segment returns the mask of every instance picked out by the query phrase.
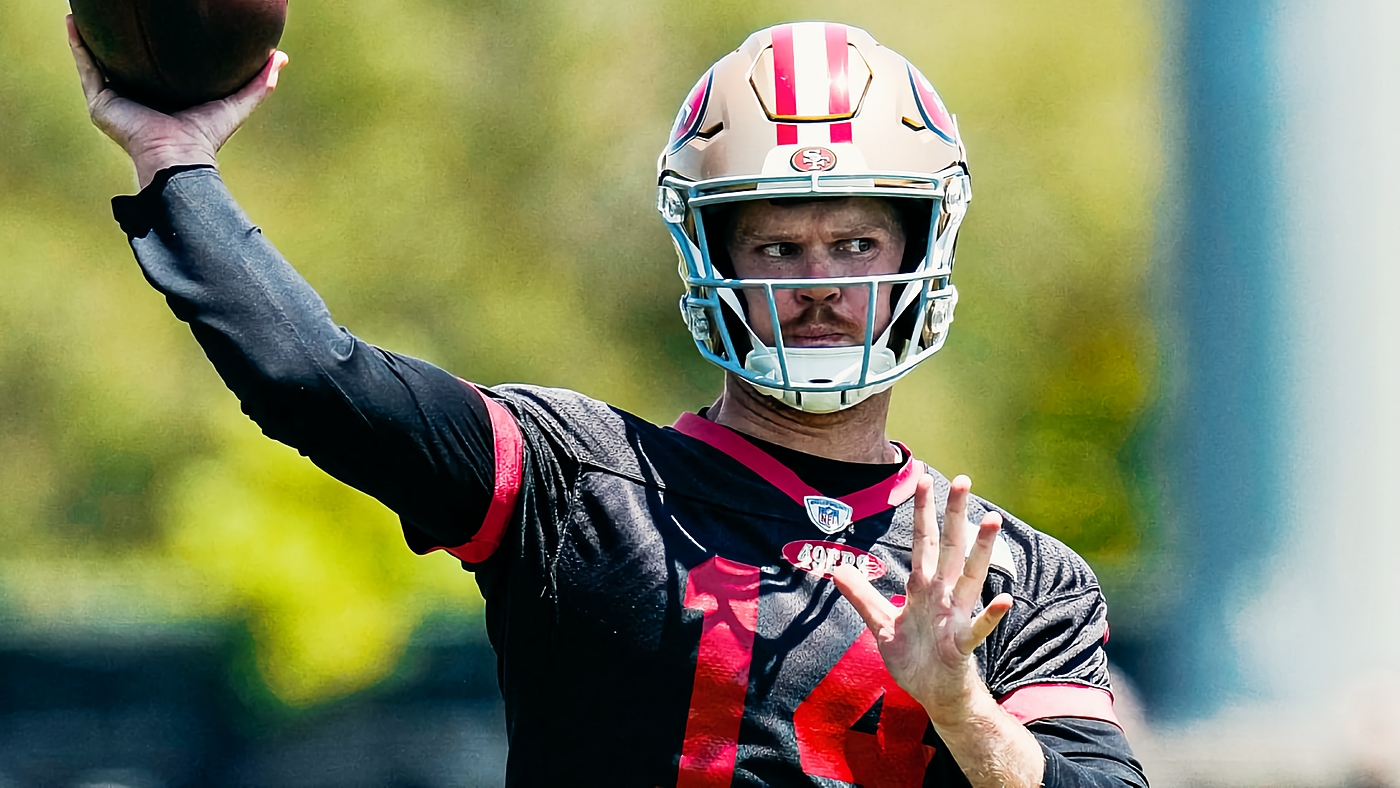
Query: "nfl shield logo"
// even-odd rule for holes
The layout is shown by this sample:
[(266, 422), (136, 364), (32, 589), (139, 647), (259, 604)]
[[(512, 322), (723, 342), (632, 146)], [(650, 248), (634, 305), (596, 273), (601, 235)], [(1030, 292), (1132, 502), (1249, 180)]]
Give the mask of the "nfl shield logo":
[(852, 523), (853, 508), (842, 501), (822, 496), (805, 496), (804, 500), (805, 508), (810, 520), (823, 532), (827, 534), (833, 534), (846, 528)]

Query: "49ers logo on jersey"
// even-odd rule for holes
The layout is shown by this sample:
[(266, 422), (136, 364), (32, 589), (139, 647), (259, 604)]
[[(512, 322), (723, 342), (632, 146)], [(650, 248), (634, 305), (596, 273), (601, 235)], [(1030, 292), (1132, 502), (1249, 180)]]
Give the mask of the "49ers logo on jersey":
[(825, 147), (806, 147), (795, 152), (791, 159), (791, 164), (795, 170), (805, 172), (832, 170), (836, 163), (835, 153)]
[(873, 580), (886, 574), (887, 568), (879, 558), (861, 549), (839, 543), (815, 540), (801, 540), (785, 544), (782, 552), (786, 560), (797, 568), (824, 578), (829, 577), (837, 566), (851, 565), (864, 572), (869, 580)]

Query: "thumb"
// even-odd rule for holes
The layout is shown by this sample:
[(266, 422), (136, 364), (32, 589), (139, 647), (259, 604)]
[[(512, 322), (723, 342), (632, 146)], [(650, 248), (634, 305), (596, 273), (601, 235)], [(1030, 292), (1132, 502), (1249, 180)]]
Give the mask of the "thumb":
[(273, 52), (260, 72), (237, 92), (227, 97), (181, 111), (177, 116), (196, 124), (217, 150), (223, 146), (252, 113), (276, 88), (280, 71), (289, 63), (289, 55), (279, 50)]
[(1014, 601), (1010, 594), (1003, 593), (996, 596), (978, 616), (972, 621), (967, 641), (959, 645), (962, 651), (969, 654), (985, 640), (1013, 607)]

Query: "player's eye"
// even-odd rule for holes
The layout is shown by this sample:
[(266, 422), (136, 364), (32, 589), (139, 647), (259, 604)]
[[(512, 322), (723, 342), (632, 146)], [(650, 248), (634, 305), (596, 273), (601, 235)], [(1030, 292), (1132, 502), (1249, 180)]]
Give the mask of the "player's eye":
[(875, 247), (873, 240), (868, 238), (856, 238), (844, 240), (838, 243), (836, 248), (841, 251), (860, 254), (872, 251)]
[(793, 257), (800, 254), (800, 248), (797, 244), (785, 242), (770, 244), (762, 246), (759, 250), (761, 254), (767, 257), (778, 258)]

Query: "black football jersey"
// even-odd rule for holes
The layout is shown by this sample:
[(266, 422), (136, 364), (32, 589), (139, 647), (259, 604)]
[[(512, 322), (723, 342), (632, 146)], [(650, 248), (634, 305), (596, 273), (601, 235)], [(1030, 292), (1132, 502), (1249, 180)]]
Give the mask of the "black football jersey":
[[(114, 210), (148, 279), (189, 327), (224, 381), (267, 435), (295, 447), (328, 473), (374, 496), (400, 515), (409, 545), (418, 552), (447, 549), (475, 573), (485, 598), (488, 633), (497, 654), (510, 743), (507, 780), (511, 785), (704, 786), (956, 786), (968, 784), (915, 701), (892, 681), (864, 624), (828, 578), (831, 568), (846, 562), (864, 571), (880, 591), (898, 602), (909, 570), (913, 490), (921, 474), (932, 474), (945, 501), (949, 483), (908, 454), (893, 468), (873, 468), (811, 457), (757, 442), (693, 414), (663, 428), (573, 392), (526, 387), (477, 388), (430, 364), (369, 345), (334, 323), (324, 303), (239, 209), (212, 168), (184, 167), (163, 171), (140, 195), (114, 199)], [(1016, 605), (975, 655), (992, 694), (1037, 737), (1046, 753), (1046, 787), (1147, 785), (1113, 716), (1103, 643), (1107, 635), (1103, 597), (1088, 566), (1064, 546), (1003, 512), (1005, 523), (982, 599), (1010, 592)], [(969, 517), (975, 523), (992, 505), (974, 498)]]
[[(941, 510), (946, 503), (949, 481), (905, 452), (898, 471), (871, 487), (831, 500), (744, 436), (691, 413), (665, 429), (570, 391), (513, 386), (483, 392), (495, 431), (496, 508), (473, 540), (451, 550), (476, 572), (487, 604), (488, 630), (499, 656), (510, 727), (510, 773), (521, 784), (598, 780), (612, 784), (701, 786), (768, 785), (956, 786), (967, 782), (938, 739), (923, 708), (891, 679), (869, 630), (829, 579), (831, 568), (846, 562), (864, 570), (876, 588), (899, 604), (909, 571), (914, 489), (920, 475), (933, 474)], [(1115, 726), (1103, 645), (1107, 632), (1103, 599), (1088, 567), (1063, 545), (1002, 512), (1005, 520), (982, 601), (1010, 592), (1017, 605), (976, 655), (991, 693), (1023, 723), (1066, 716)], [(975, 524), (992, 505), (974, 498), (968, 516)], [(821, 506), (842, 504), (850, 515), (824, 518)]]

